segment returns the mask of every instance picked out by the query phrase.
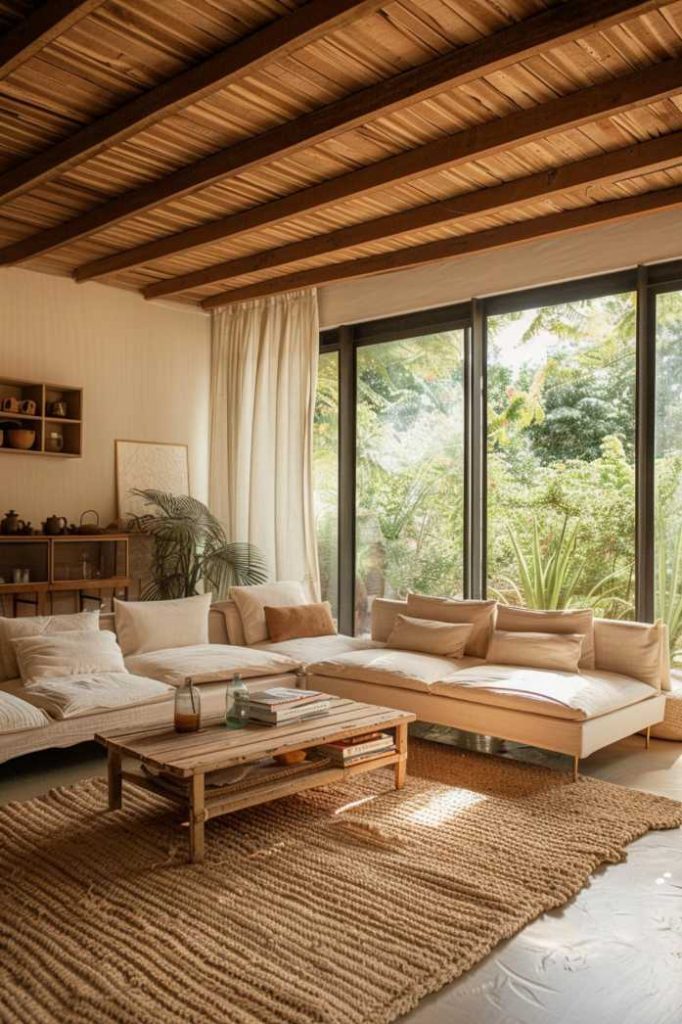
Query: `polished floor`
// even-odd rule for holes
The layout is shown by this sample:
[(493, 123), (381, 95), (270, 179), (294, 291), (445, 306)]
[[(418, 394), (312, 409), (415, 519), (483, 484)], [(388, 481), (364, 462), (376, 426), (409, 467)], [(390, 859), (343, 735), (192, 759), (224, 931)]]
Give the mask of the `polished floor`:
[[(584, 890), (561, 910), (545, 914), (513, 938), (497, 947), (488, 958), (453, 984), (427, 999), (400, 1024), (682, 1024), (682, 830), (650, 833), (630, 845), (626, 861), (599, 871)], [(682, 800), (682, 744), (653, 740), (648, 751), (639, 735), (613, 745), (582, 762), (581, 771), (595, 777)], [(90, 744), (68, 750), (31, 755), (0, 766), (0, 802), (28, 799), (58, 785), (67, 785), (84, 777), (104, 774), (105, 762), (100, 748)], [(569, 759), (525, 747), (436, 727), (417, 726), (419, 734), (431, 739), (569, 770)]]

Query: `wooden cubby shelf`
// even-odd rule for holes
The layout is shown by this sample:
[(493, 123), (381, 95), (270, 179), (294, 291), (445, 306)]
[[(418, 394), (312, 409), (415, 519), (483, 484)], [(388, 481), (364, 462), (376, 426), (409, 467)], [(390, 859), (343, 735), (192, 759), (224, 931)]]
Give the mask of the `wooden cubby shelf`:
[[(32, 456), (37, 455), (76, 458), (82, 457), (83, 435), (83, 393), (81, 388), (76, 386), (45, 383), (5, 377), (0, 377), (0, 430), (2, 437), (0, 452)], [(17, 429), (33, 431), (35, 435), (32, 445), (27, 449), (11, 445), (9, 434), (13, 424)], [(35, 412), (23, 412), (20, 406), (17, 412), (4, 406), (18, 403), (35, 403)], [(54, 414), (54, 403), (64, 403), (66, 415), (60, 416)]]

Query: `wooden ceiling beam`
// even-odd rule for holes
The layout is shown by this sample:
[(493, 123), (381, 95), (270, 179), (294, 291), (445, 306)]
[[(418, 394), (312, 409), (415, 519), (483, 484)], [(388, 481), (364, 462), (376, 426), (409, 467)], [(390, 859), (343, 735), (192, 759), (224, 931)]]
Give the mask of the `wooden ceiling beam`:
[(45, 0), (46, 1), (21, 22), (5, 33), (0, 39), (0, 80), (7, 78), (23, 63), (31, 58), (50, 42), (102, 4), (105, 0)]
[(505, 183), (385, 216), (276, 248), (221, 262), (199, 270), (152, 283), (141, 290), (147, 299), (176, 294), (209, 284), (230, 280), (247, 274), (278, 267), (301, 260), (392, 237), (428, 227), (441, 226), (464, 217), (487, 212), (497, 212), (518, 204), (540, 198), (546, 199), (584, 186), (613, 181), (625, 175), (646, 173), (682, 163), (682, 131), (575, 162)]
[(0, 200), (6, 201), (77, 164), (147, 128), (161, 118), (170, 116), (188, 104), (197, 102), (210, 93), (223, 88), (246, 73), (250, 74), (264, 66), (365, 14), (378, 10), (385, 0), (311, 0), (309, 2), (153, 88), (133, 98), (116, 109), (79, 129), (75, 133), (0, 174)]
[[(74, 278), (82, 281), (112, 273), (182, 251), (272, 225), (413, 178), (417, 178), (441, 169), (460, 165), (517, 145), (664, 98), (682, 90), (682, 59), (668, 61), (637, 72), (474, 127), (270, 202), (88, 263), (75, 269)], [(34, 254), (27, 247), (28, 239), (0, 250), (0, 264), (14, 262)]]
[(222, 292), (204, 299), (201, 304), (204, 309), (214, 309), (238, 302), (297, 289), (309, 288), (338, 281), (385, 273), (438, 261), (515, 245), (545, 237), (569, 233), (598, 224), (632, 219), (650, 213), (682, 206), (682, 185), (600, 203), (462, 236), (437, 241), (382, 254), (339, 263), (281, 276), (251, 285)]
[(107, 202), (71, 220), (17, 242), (0, 253), (3, 262), (20, 262), (105, 228), (160, 204), (241, 172), (269, 159), (279, 158), (297, 148), (316, 142), (420, 99), (538, 53), (549, 46), (562, 44), (594, 30), (606, 27), (628, 15), (635, 16), (663, 6), (666, 0), (570, 0), (438, 59), (356, 93), (335, 103), (214, 154)]

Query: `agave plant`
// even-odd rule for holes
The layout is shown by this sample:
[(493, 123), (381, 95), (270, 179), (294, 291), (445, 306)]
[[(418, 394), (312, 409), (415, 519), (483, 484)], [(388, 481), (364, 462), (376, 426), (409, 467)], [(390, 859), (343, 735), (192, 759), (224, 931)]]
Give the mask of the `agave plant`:
[[(613, 614), (627, 615), (632, 605), (617, 594), (622, 590), (622, 569), (605, 575), (587, 594), (581, 595), (579, 585), (585, 566), (585, 560), (577, 557), (579, 523), (569, 526), (569, 517), (565, 516), (561, 530), (549, 543), (544, 551), (538, 532), (537, 521), (533, 523), (532, 545), (527, 555), (510, 527), (509, 534), (517, 565), (519, 584), (506, 578), (502, 581), (513, 592), (516, 602), (530, 608), (552, 610), (567, 608), (580, 596), (581, 603), (587, 606), (607, 605)], [(506, 601), (505, 595), (499, 592), (494, 595), (500, 600)]]
[(229, 542), (221, 524), (205, 505), (191, 497), (151, 489), (133, 491), (154, 511), (131, 517), (129, 527), (151, 536), (154, 540), (151, 570), (152, 578), (140, 594), (143, 601), (195, 596), (201, 591), (212, 592), (216, 599), (224, 597), (231, 585), (249, 585), (265, 582), (269, 575), (262, 555), (252, 544), (238, 542)]

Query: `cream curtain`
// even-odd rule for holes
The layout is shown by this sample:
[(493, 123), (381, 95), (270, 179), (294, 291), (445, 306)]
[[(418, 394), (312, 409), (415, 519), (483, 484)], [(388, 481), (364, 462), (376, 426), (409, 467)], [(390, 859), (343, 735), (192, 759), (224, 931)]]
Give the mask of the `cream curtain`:
[(318, 360), (319, 328), (316, 290), (279, 295), (229, 307), (214, 314), (212, 334), (212, 370), (210, 499), (212, 511), (225, 523), (230, 540), (249, 541), (257, 546), (266, 557), (273, 580), (300, 580), (306, 584), (313, 600), (319, 596), (319, 575), (315, 531), (312, 465), (313, 423)]

